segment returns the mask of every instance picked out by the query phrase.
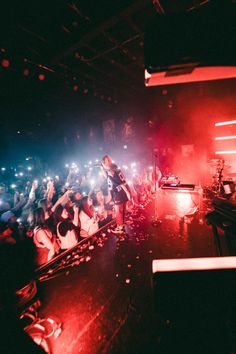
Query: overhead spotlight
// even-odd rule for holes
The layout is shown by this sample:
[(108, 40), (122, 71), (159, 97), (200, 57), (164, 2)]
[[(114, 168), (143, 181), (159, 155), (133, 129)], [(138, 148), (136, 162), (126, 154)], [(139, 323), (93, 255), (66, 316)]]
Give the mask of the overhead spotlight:
[(6, 68), (10, 67), (10, 61), (7, 59), (2, 59), (1, 63), (2, 67)]
[(124, 145), (123, 148), (126, 149), (129, 147), (126, 145)]
[(46, 80), (45, 79), (45, 75), (43, 74), (39, 74), (38, 77), (40, 81)]
[(30, 72), (29, 69), (24, 69), (23, 72), (23, 76), (29, 76)]

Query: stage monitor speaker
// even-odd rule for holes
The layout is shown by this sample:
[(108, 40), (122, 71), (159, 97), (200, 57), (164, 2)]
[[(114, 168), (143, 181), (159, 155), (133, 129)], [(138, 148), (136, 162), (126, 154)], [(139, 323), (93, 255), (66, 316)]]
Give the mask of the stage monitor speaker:
[(236, 321), (236, 257), (210, 257), (208, 258), (172, 259), (153, 260), (152, 264), (153, 274), (153, 286), (155, 302), (157, 310), (163, 318), (178, 321), (178, 320), (185, 321), (196, 319), (196, 321), (207, 319), (211, 321), (222, 319), (222, 321), (232, 320)]
[(204, 81), (236, 77), (236, 52), (234, 49), (236, 46), (236, 28), (235, 24), (236, 12), (236, 7), (233, 1), (223, 0), (225, 1), (205, 1), (203, 5), (190, 11), (181, 12), (175, 13), (167, 12), (161, 15), (157, 14), (147, 26), (144, 39), (145, 82), (145, 86), (151, 86), (189, 82)]

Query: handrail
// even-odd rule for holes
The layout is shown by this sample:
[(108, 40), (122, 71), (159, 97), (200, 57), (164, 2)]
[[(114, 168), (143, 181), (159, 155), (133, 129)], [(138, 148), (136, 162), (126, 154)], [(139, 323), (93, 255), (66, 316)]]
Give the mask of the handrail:
[(49, 269), (48, 268), (52, 267), (57, 264), (60, 260), (62, 260), (72, 253), (76, 252), (77, 251), (81, 251), (81, 246), (89, 242), (89, 245), (91, 245), (91, 241), (94, 241), (96, 236), (100, 235), (101, 232), (105, 230), (115, 223), (115, 219), (112, 219), (112, 220), (100, 228), (94, 233), (78, 242), (76, 245), (53, 258), (48, 262), (42, 265), (35, 270), (36, 276), (43, 275), (41, 274), (45, 272)]

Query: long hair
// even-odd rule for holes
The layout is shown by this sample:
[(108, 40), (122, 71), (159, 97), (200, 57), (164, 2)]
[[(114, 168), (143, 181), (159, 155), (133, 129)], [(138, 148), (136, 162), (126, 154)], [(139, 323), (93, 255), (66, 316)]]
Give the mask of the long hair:
[(62, 217), (62, 213), (64, 208), (63, 207), (62, 205), (58, 205), (55, 210), (53, 214), (54, 224), (55, 225), (56, 225), (60, 222), (64, 220)]
[(33, 226), (36, 227), (48, 228), (45, 221), (45, 214), (43, 208), (38, 208), (33, 211)]
[(80, 210), (84, 211), (91, 219), (93, 217), (93, 213), (94, 209), (93, 205), (89, 206), (88, 204), (88, 200), (89, 196), (84, 196), (80, 201)]
[(38, 201), (38, 206), (39, 208), (43, 208), (45, 212), (46, 211), (49, 209), (49, 203), (47, 199), (45, 198), (41, 199)]

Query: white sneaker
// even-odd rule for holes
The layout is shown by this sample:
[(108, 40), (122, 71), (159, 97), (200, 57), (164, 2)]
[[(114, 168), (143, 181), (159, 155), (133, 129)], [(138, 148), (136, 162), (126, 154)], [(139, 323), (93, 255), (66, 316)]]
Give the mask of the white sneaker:
[(121, 235), (125, 234), (125, 231), (123, 227), (118, 227), (120, 226), (117, 227), (114, 229), (110, 231), (115, 234), (120, 234)]

